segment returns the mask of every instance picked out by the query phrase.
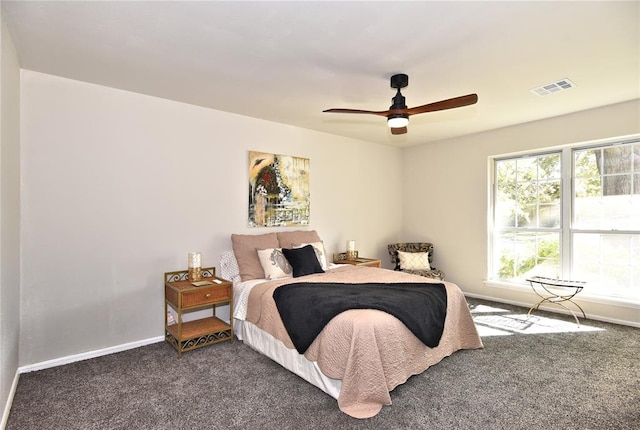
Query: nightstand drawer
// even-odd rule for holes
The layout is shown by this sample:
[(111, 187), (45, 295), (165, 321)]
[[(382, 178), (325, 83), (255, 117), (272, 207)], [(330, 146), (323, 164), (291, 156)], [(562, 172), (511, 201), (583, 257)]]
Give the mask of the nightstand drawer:
[(215, 286), (202, 287), (189, 291), (182, 292), (182, 307), (189, 307), (212, 303), (223, 300), (229, 300), (231, 296), (231, 285), (213, 285)]

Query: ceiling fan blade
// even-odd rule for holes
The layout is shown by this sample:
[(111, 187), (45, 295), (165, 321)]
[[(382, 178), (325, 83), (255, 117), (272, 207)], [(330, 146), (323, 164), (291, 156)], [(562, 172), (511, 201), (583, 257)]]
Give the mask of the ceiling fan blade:
[(390, 128), (392, 134), (395, 135), (403, 134), (407, 133), (407, 127), (405, 126), (406, 127), (394, 128)]
[(385, 116), (390, 112), (388, 111), (374, 111), (354, 109), (332, 108), (334, 109), (328, 109), (323, 111), (323, 112), (328, 113), (345, 113), (366, 114), (372, 114), (376, 115)]
[(466, 106), (474, 104), (479, 100), (477, 94), (469, 94), (467, 95), (458, 97), (440, 101), (428, 104), (407, 109), (406, 112), (408, 115), (412, 115), (429, 112), (444, 110)]

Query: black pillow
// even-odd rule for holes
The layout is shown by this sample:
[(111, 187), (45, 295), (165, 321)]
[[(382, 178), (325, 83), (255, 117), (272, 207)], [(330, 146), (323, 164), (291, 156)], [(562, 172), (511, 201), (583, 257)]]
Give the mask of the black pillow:
[(300, 248), (289, 249), (283, 248), (282, 251), (289, 262), (293, 269), (293, 278), (315, 273), (325, 273), (319, 262), (314, 249), (312, 245), (307, 245)]

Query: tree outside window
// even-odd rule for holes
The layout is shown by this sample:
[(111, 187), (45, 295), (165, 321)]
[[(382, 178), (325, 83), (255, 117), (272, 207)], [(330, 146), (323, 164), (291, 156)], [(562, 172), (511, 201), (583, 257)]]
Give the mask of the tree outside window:
[(498, 279), (509, 280), (522, 280), (534, 271), (541, 276), (551, 276), (555, 277), (559, 275), (559, 257), (561, 214), (561, 153), (554, 153), (528, 157), (496, 161), (496, 196), (494, 208), (496, 233), (494, 242), (499, 263), (495, 266)]
[[(640, 301), (640, 140), (636, 140), (584, 148), (567, 148), (549, 153), (494, 160), (492, 267), (491, 277), (497, 280), (521, 282), (533, 275), (586, 281), (588, 293)], [(572, 183), (563, 183), (563, 178), (572, 178)]]

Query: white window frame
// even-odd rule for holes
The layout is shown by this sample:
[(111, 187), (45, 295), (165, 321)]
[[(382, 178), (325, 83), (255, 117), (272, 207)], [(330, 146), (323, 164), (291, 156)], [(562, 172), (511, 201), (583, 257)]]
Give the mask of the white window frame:
[[(562, 278), (571, 280), (572, 266), (572, 259), (573, 235), (577, 233), (628, 234), (640, 234), (640, 230), (583, 230), (574, 228), (573, 221), (573, 209), (575, 196), (574, 181), (574, 151), (601, 147), (640, 142), (640, 134), (548, 148), (544, 148), (523, 152), (497, 155), (488, 157), (488, 204), (487, 223), (488, 227), (487, 268), (486, 285), (491, 286), (530, 292), (531, 288), (528, 283), (502, 280), (493, 278), (494, 269), (495, 199), (497, 187), (495, 175), (496, 161), (529, 157), (561, 152), (561, 188), (560, 257), (559, 268)], [(580, 296), (604, 304), (627, 304), (636, 306), (640, 304), (640, 300), (632, 297), (616, 297), (590, 293), (586, 288)], [(529, 231), (537, 231), (535, 228)]]

